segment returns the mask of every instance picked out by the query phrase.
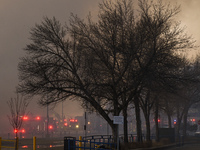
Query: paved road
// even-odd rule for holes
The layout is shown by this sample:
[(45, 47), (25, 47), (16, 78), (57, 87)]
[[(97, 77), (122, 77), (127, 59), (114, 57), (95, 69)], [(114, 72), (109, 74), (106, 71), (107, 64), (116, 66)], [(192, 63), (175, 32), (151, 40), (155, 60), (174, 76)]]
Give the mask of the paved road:
[(168, 150), (200, 150), (200, 143), (198, 144), (189, 144), (179, 147), (175, 147)]

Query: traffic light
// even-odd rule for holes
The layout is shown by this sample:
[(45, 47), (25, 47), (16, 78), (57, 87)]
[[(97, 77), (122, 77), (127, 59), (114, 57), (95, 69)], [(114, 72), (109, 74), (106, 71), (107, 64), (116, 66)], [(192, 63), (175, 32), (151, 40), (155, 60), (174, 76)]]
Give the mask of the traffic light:
[(38, 116), (37, 115), (36, 120), (40, 120), (40, 117)]

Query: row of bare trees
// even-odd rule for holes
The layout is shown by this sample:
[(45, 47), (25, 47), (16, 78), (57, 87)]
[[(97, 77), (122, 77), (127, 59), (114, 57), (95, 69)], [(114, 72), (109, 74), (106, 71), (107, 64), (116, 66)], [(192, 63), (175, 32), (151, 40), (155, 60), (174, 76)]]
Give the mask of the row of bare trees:
[[(155, 3), (144, 0), (138, 0), (139, 11), (134, 11), (132, 0), (118, 0), (114, 2), (106, 0), (99, 4), (98, 22), (93, 22), (90, 14), (86, 22), (75, 15), (72, 15), (69, 21), (69, 25), (62, 26), (56, 18), (50, 19), (45, 17), (41, 24), (37, 24), (31, 31), (31, 43), (27, 45), (25, 49), (27, 56), (22, 58), (19, 64), (20, 78), (21, 83), (18, 88), (18, 91), (32, 96), (39, 95), (41, 104), (54, 103), (69, 99), (74, 99), (78, 101), (85, 107), (91, 111), (95, 111), (103, 117), (108, 123), (112, 129), (113, 136), (117, 138), (117, 125), (113, 124), (113, 116), (117, 116), (121, 114), (124, 116), (124, 141), (128, 142), (127, 120), (129, 104), (134, 104), (136, 119), (138, 141), (141, 141), (142, 130), (141, 129), (141, 117), (140, 110), (142, 109), (145, 115), (147, 130), (147, 136), (150, 141), (150, 126), (149, 119), (150, 113), (153, 109), (155, 113), (155, 121), (158, 118), (160, 106), (165, 103), (171, 105), (171, 101), (179, 102), (180, 98), (174, 98), (178, 95), (187, 94), (184, 92), (186, 84), (193, 86), (193, 81), (196, 79), (190, 71), (187, 75), (184, 69), (187, 65), (186, 60), (181, 57), (180, 53), (194, 47), (191, 38), (186, 35), (178, 22), (174, 19), (180, 10), (180, 7), (163, 4), (161, 1)], [(162, 109), (168, 111), (167, 104)], [(156, 121), (157, 127), (159, 123)]]
[[(188, 124), (187, 120), (188, 112), (192, 105), (199, 103), (200, 99), (199, 98), (199, 91), (200, 93), (199, 84), (199, 71), (198, 60), (197, 59), (194, 63), (188, 63), (190, 64), (185, 63), (185, 66), (182, 68), (178, 68), (180, 72), (180, 76), (173, 76), (177, 79), (173, 81), (175, 82), (170, 83), (171, 85), (168, 89), (164, 89), (167, 87), (160, 87), (160, 89), (156, 88), (148, 88), (140, 93), (140, 105), (143, 112), (145, 118), (146, 128), (146, 134), (147, 140), (150, 140), (150, 121), (149, 119), (151, 114), (153, 114), (155, 122), (156, 130), (156, 140), (158, 141), (159, 134), (158, 132), (159, 124), (158, 120), (160, 120), (159, 116), (164, 113), (168, 118), (168, 127), (172, 129), (172, 117), (176, 117), (177, 122), (176, 127), (176, 135), (180, 135), (180, 126), (183, 121), (183, 135), (186, 136), (187, 122)], [(176, 83), (177, 81), (178, 79), (178, 83)], [(181, 78), (179, 77), (182, 76)]]

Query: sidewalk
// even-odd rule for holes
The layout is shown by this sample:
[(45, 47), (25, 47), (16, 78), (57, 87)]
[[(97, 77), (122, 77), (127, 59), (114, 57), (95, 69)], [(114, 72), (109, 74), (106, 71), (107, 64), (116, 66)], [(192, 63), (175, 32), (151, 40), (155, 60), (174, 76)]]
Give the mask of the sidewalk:
[(128, 150), (200, 150), (200, 141), (198, 140), (196, 141), (185, 141), (181, 146), (179, 143), (175, 143), (167, 145), (156, 147), (146, 148), (130, 149)]
[(165, 150), (173, 148), (177, 146), (176, 142), (175, 144), (173, 144), (162, 146), (157, 147), (145, 148), (131, 149), (128, 150)]

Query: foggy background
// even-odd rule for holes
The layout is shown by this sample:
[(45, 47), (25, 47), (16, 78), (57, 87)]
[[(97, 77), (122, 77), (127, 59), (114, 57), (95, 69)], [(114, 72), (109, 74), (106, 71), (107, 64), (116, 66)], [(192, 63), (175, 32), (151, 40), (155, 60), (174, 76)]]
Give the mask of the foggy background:
[[(97, 17), (98, 9), (98, 4), (103, 0), (0, 0), (0, 120), (0, 133), (7, 132), (12, 129), (11, 125), (7, 123), (9, 122), (7, 117), (10, 113), (7, 106), (6, 102), (12, 98), (16, 97), (15, 90), (18, 83), (18, 72), (17, 68), (20, 57), (23, 57), (25, 54), (23, 49), (30, 41), (27, 39), (30, 37), (29, 33), (31, 28), (35, 26), (36, 23), (40, 24), (44, 16), (52, 18), (54, 16), (63, 24), (68, 22), (71, 12), (78, 15), (81, 18), (85, 19), (90, 11), (94, 19)], [(171, 2), (171, 4), (181, 4), (181, 11), (178, 18), (182, 23), (182, 25), (187, 27), (187, 34), (192, 35), (195, 40), (197, 41), (196, 44), (199, 45), (200, 37), (200, 31), (199, 27), (200, 23), (200, 10), (199, 8), (200, 4), (200, 0), (162, 0), (164, 1)], [(67, 117), (71, 116), (71, 117), (84, 114), (82, 108), (75, 102), (71, 102), (67, 101), (63, 103), (64, 109), (64, 115)], [(37, 99), (33, 99), (26, 110), (34, 115), (46, 116), (46, 108), (43, 108), (37, 104)], [(61, 104), (60, 104), (54, 109), (57, 113), (61, 114)], [(137, 0), (133, 1), (137, 4)], [(189, 52), (190, 54), (194, 54), (193, 52)]]

